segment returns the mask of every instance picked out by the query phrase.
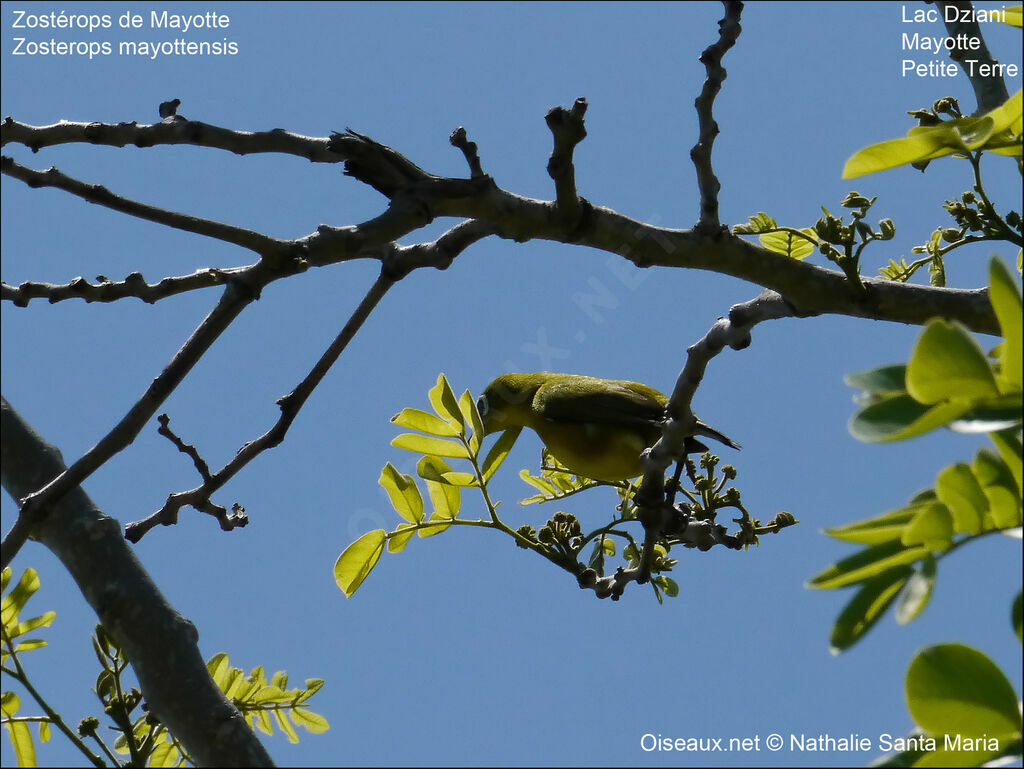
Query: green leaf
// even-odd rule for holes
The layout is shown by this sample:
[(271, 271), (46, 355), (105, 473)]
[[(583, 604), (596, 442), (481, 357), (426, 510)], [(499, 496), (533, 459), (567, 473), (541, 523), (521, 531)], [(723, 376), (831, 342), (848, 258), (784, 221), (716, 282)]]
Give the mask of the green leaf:
[(989, 273), (990, 280), (989, 297), (1000, 325), (1005, 342), (1001, 345), (999, 358), (1000, 368), (997, 378), (1002, 393), (1020, 392), (1024, 386), (1022, 382), (1022, 346), (1024, 346), (1024, 332), (1022, 332), (1022, 298), (1017, 282), (1003, 262), (994, 256), (990, 262)]
[(438, 377), (437, 384), (428, 391), (428, 397), (434, 409), (441, 418), (447, 421), (461, 433), (464, 433), (465, 425), (459, 405), (453, 391), (444, 374), (440, 373)]
[(433, 512), (429, 519), (430, 525), (422, 525), (418, 532), (419, 537), (423, 538), (437, 535), (448, 529), (451, 525), (452, 518), (441, 514), (437, 512)]
[(334, 569), (334, 574), (337, 584), (348, 597), (352, 596), (376, 564), (383, 550), (387, 534), (385, 530), (379, 529), (365, 534), (347, 547), (337, 560)]
[(900, 594), (895, 610), (895, 617), (897, 622), (902, 625), (907, 624), (916, 618), (926, 606), (930, 599), (937, 574), (936, 561), (930, 554), (922, 559), (919, 566), (906, 582)]
[[(34, 746), (28, 724), (22, 721), (6, 722), (5, 724), (19, 767), (36, 767), (36, 760)], [(0, 710), (5, 718), (13, 717), (20, 707), (20, 700), (14, 692), (3, 692), (0, 696)]]
[(399, 525), (397, 529), (388, 536), (387, 543), (388, 552), (394, 553), (401, 552), (405, 547), (416, 532), (416, 525), (409, 523), (404, 523)]
[(454, 437), (459, 435), (459, 431), (446, 421), (437, 416), (421, 410), (410, 408), (406, 408), (392, 418), (391, 422), (399, 426), (442, 437)]
[(1013, 602), (1011, 612), (1011, 623), (1019, 641), (1024, 641), (1024, 627), (1022, 627), (1022, 598), (1022, 593), (1019, 591)]
[(420, 522), (423, 518), (423, 500), (412, 476), (401, 474), (389, 461), (382, 470), (378, 483), (385, 489), (396, 512), (407, 521), (414, 524)]
[(175, 767), (178, 765), (180, 758), (179, 752), (172, 742), (163, 742), (154, 748), (150, 755), (148, 765), (152, 767)]
[(763, 247), (773, 252), (795, 259), (803, 259), (815, 252), (815, 232), (810, 228), (804, 228), (799, 231), (811, 236), (812, 240), (797, 236), (790, 232), (780, 231), (764, 233), (759, 236), (759, 241)]
[(959, 433), (973, 434), (980, 433), (989, 433), (1014, 428), (1019, 429), (1022, 423), (1022, 397), (1020, 393), (995, 397), (976, 405), (959, 417), (949, 423), (949, 429)]
[(948, 508), (940, 502), (933, 502), (921, 506), (900, 539), (905, 546), (923, 545), (931, 551), (948, 549), (952, 545), (953, 519)]
[(329, 723), (327, 719), (320, 715), (304, 708), (296, 708), (290, 711), (291, 718), (297, 725), (301, 725), (311, 733), (323, 733), (329, 730)]
[(953, 530), (958, 533), (978, 534), (981, 530), (983, 516), (988, 508), (988, 501), (981, 486), (968, 465), (964, 463), (957, 463), (943, 469), (938, 475), (935, 487), (938, 498), (952, 513)]
[(667, 597), (677, 597), (679, 593), (679, 588), (677, 583), (672, 579), (662, 574), (655, 578)]
[(25, 569), (18, 583), (10, 592), (5, 595), (0, 603), (0, 620), (5, 628), (9, 633), (16, 624), (18, 614), (30, 598), (39, 588), (41, 584), (35, 569), (30, 567)]
[(1021, 497), (1012, 473), (1002, 459), (991, 451), (983, 447), (976, 455), (972, 463), (972, 469), (982, 488), (988, 501), (988, 514), (985, 521), (984, 528), (1008, 529), (1021, 524)]
[(993, 433), (991, 437), (999, 452), (1000, 457), (1011, 473), (1017, 486), (1019, 495), (1024, 489), (1024, 479), (1022, 475), (1024, 471), (1024, 447), (1021, 440), (1020, 433), (1016, 430), (1006, 430)]
[(912, 567), (904, 565), (889, 569), (866, 581), (840, 613), (833, 627), (830, 642), (830, 652), (835, 655), (844, 651), (852, 646), (869, 631), (884, 613), (904, 584), (907, 577), (913, 573)]
[(877, 517), (835, 528), (823, 530), (827, 535), (840, 540), (874, 545), (899, 539), (918, 510), (918, 506), (914, 505), (909, 507), (888, 512)]
[(442, 479), (443, 474), (451, 472), (451, 468), (440, 457), (430, 456), (424, 456), (417, 465), (417, 473), (426, 481), (430, 498), (435, 512), (446, 518), (455, 518), (460, 508), (461, 500), (461, 494), (459, 488), (446, 482)]
[(734, 226), (733, 230), (734, 234), (756, 234), (766, 232), (777, 228), (777, 224), (775, 220), (762, 211), (757, 214), (749, 217), (747, 223)]
[(299, 737), (293, 725), (286, 715), (284, 711), (276, 709), (272, 712), (280, 728), (286, 735), (289, 741), (294, 744), (299, 742)]
[(472, 453), (475, 455), (479, 453), (484, 435), (484, 429), (481, 417), (477, 408), (476, 403), (468, 389), (459, 397), (459, 405), (461, 413), (464, 419), (472, 428), (472, 432), (469, 438), (469, 442)]
[(430, 454), (438, 456), (468, 459), (469, 455), (468, 451), (462, 443), (453, 440), (426, 436), (412, 433), (403, 433), (392, 440), (390, 445), (400, 448), (424, 454)]
[(970, 411), (971, 403), (945, 402), (931, 407), (917, 402), (909, 394), (889, 398), (866, 407), (852, 417), (849, 424), (849, 433), (859, 440), (867, 442), (887, 442), (911, 438), (942, 426)]
[(906, 392), (906, 366), (902, 364), (888, 365), (849, 374), (844, 377), (844, 382), (849, 386), (873, 394), (898, 394)]
[(833, 564), (807, 582), (807, 587), (819, 589), (832, 589), (866, 580), (896, 566), (908, 564), (926, 555), (929, 551), (924, 547), (906, 547), (899, 541), (890, 541), (864, 549)]
[(927, 322), (925, 329), (918, 340), (907, 367), (907, 391), (918, 401), (925, 404), (934, 404), (950, 400), (975, 400), (993, 397), (999, 394), (992, 370), (979, 344), (959, 322), (936, 318)]
[(481, 473), (485, 481), (489, 480), (504, 461), (521, 432), (523, 427), (515, 427), (504, 430), (487, 454), (481, 467)]
[(1021, 718), (1013, 686), (998, 667), (982, 652), (961, 644), (942, 644), (925, 648), (914, 657), (907, 672), (906, 693), (909, 710), (915, 721), (930, 733), (969, 736), (995, 736), (1015, 734), (1021, 732)]
[(945, 125), (936, 127), (935, 131), (884, 141), (861, 149), (848, 159), (843, 169), (842, 178), (848, 179), (951, 153), (948, 143), (952, 140), (953, 134)]
[(50, 611), (37, 617), (19, 622), (16, 626), (8, 631), (8, 636), (13, 639), (33, 630), (40, 627), (47, 627), (52, 623), (56, 616), (56, 611)]

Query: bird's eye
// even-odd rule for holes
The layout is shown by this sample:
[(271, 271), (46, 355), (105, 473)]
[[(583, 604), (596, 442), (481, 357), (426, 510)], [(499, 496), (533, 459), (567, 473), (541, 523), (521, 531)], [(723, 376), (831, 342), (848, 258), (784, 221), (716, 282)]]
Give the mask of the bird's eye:
[(481, 417), (485, 417), (489, 411), (489, 407), (487, 399), (485, 395), (481, 395), (478, 399), (477, 404), (477, 408), (481, 416)]

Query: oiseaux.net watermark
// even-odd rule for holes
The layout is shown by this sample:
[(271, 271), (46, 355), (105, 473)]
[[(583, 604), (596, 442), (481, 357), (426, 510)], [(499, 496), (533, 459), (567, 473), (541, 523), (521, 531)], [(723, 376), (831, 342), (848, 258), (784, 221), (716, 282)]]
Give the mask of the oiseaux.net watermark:
[(910, 737), (884, 733), (873, 736), (865, 736), (858, 734), (836, 735), (828, 734), (780, 733), (758, 734), (746, 736), (679, 736), (647, 732), (640, 737), (640, 749), (645, 752), (690, 752), (699, 753), (722, 752), (780, 752), (883, 753), (908, 751), (997, 752), (1003, 748), (998, 738), (986, 735), (974, 736), (951, 734), (932, 736), (919, 735)]

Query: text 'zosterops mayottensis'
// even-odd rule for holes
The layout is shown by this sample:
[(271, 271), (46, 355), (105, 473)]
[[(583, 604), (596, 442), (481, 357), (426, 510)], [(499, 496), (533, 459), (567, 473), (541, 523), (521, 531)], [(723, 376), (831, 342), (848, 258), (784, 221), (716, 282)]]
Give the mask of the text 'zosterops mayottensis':
[[(644, 449), (654, 444), (661, 435), (668, 397), (653, 388), (637, 382), (549, 372), (501, 375), (489, 384), (477, 402), (486, 435), (515, 427), (529, 427), (537, 433), (555, 459), (575, 474), (597, 480), (618, 481), (639, 476), (643, 471), (640, 456)], [(734, 449), (741, 447), (725, 435), (698, 420), (696, 434), (713, 438)], [(694, 437), (687, 437), (687, 453), (706, 452), (708, 447)]]

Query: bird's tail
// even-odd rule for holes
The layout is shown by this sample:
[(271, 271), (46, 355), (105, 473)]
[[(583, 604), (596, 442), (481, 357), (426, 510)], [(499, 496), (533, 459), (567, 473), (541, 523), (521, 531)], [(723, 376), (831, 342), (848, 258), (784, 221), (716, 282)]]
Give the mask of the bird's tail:
[(734, 449), (738, 450), (742, 447), (731, 439), (698, 419), (697, 421), (696, 434), (712, 438)]

